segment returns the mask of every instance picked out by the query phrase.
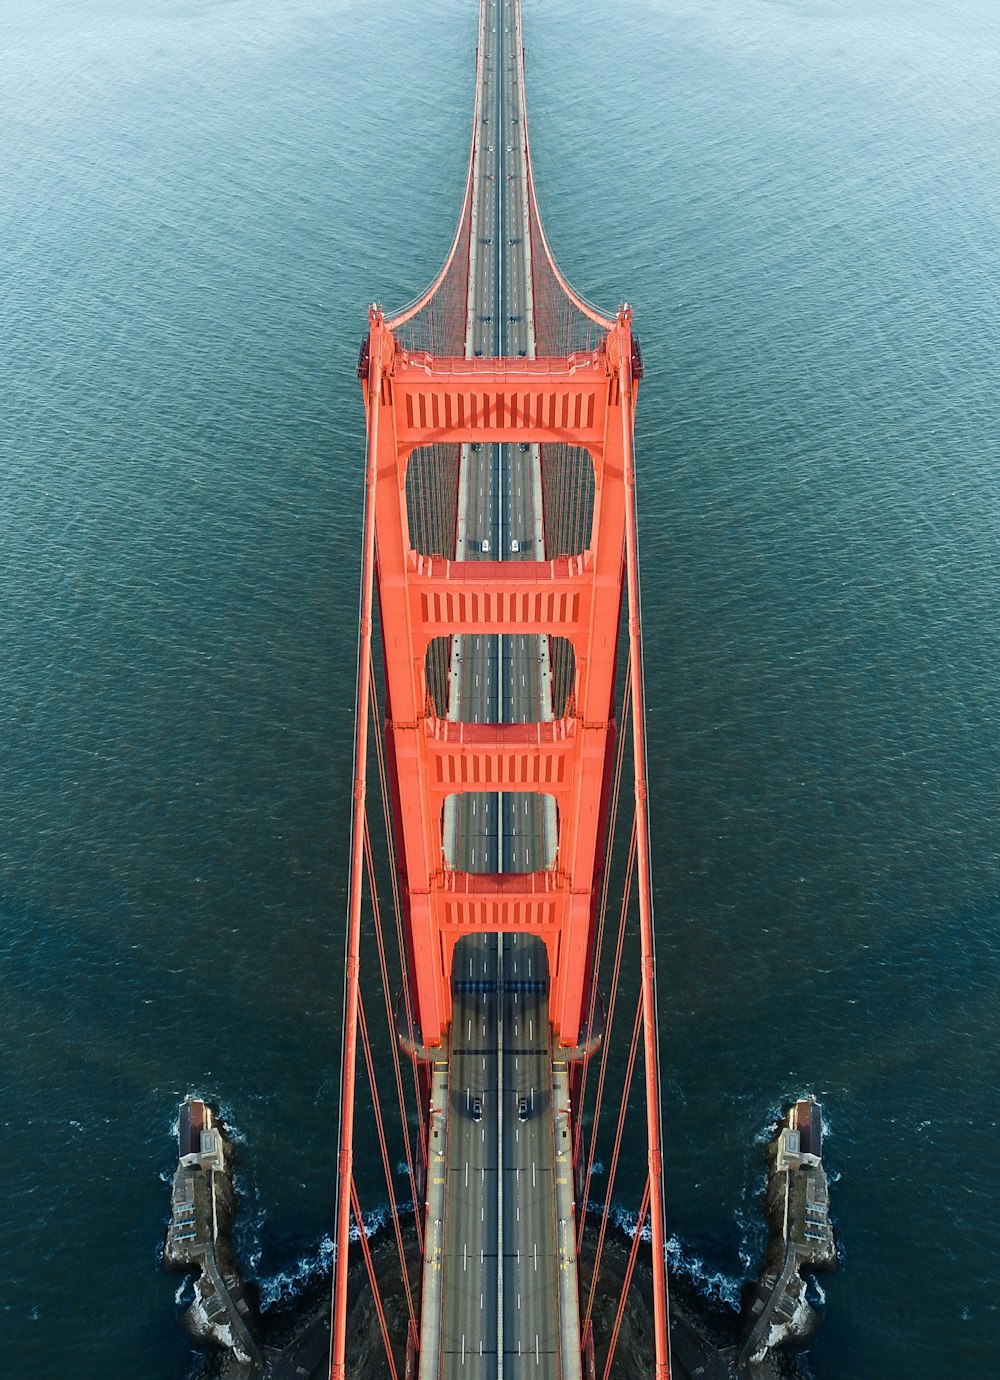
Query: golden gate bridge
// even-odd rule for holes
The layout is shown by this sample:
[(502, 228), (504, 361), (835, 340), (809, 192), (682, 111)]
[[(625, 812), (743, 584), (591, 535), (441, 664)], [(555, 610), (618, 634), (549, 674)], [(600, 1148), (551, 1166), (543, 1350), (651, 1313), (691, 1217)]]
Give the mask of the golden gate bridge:
[[(443, 268), (425, 294), (394, 316), (373, 305), (358, 364), (368, 422), (331, 1355), (331, 1380), (347, 1375), (349, 1241), (359, 1236), (386, 1350), (386, 1374), (420, 1377), (608, 1377), (643, 1234), (651, 1241), (653, 1345), (656, 1380), (669, 1380), (669, 1354), (633, 432), (642, 361), (629, 306), (608, 317), (581, 299), (559, 271), (543, 233), (530, 160), (520, 0), (480, 0), (471, 155), (458, 229)], [(372, 1108), (406, 1297), (406, 1335), (396, 1335), (383, 1308), (355, 1171), (355, 1129), (362, 1106)], [(623, 1147), (642, 1137), (646, 1173), (625, 1271), (605, 1269), (609, 1215)], [(406, 1163), (420, 1265), (408, 1261), (392, 1167), (398, 1153)], [(600, 1135), (606, 1123), (610, 1151), (601, 1206), (588, 1214)], [(390, 1028), (391, 1065), (380, 1066), (371, 1031), (378, 999)], [(598, 1329), (594, 1302), (614, 1290), (613, 1326)], [(596, 1234), (585, 1273), (580, 1263), (588, 1217)]]

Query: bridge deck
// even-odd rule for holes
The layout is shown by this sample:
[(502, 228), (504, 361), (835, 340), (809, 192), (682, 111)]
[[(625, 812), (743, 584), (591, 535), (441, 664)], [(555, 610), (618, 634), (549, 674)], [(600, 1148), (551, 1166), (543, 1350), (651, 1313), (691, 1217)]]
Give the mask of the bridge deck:
[(538, 940), (516, 935), (484, 935), (465, 938), (456, 951), (452, 1045), (450, 1052), (443, 1259), (443, 1299), (439, 1373), (444, 1377), (515, 1376), (558, 1377), (564, 1343), (559, 1328), (553, 1104), (544, 947)]
[[(525, 1376), (546, 1380), (578, 1370), (579, 1346), (575, 1309), (561, 1309), (556, 1204), (555, 1133), (545, 945), (529, 936), (480, 934), (459, 941), (452, 970), (453, 1014), (449, 1051), (444, 1217), (440, 1280), (440, 1337), (435, 1364), (422, 1357), (422, 1377)], [(476, 201), (470, 268), (470, 314), (467, 355), (533, 356), (530, 244), (527, 229), (527, 171), (520, 134), (520, 100), (517, 83), (520, 34), (515, 0), (490, 0), (482, 36), (480, 110), (473, 172)], [(457, 557), (464, 560), (543, 559), (539, 448), (489, 444), (463, 447)], [(468, 722), (534, 722), (552, 717), (546, 637), (474, 635), (453, 638), (449, 717)], [(450, 863), (470, 872), (529, 872), (550, 864), (556, 847), (553, 803), (538, 796), (465, 795), (450, 806), (445, 828)], [(574, 1336), (561, 1336), (561, 1317), (568, 1312)]]

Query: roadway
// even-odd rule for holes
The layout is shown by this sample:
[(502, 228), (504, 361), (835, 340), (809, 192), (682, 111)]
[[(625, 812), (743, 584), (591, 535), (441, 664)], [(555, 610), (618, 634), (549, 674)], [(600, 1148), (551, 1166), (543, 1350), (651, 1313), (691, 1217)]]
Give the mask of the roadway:
[[(446, 1170), (442, 1257), (440, 1369), (442, 1380), (526, 1376), (542, 1380), (560, 1376), (560, 1314), (557, 1272), (554, 1131), (546, 953), (541, 940), (525, 935), (473, 934), (456, 946), (452, 977), (453, 1018), (449, 1046)], [(466, 355), (472, 356), (535, 356), (531, 318), (531, 268), (519, 91), (518, 26), (514, 0), (489, 0), (483, 37), (482, 79), (474, 170), (476, 197), (470, 265), (470, 316)], [(539, 447), (475, 442), (462, 447), (457, 558), (465, 560), (531, 560), (543, 558)], [(448, 717), (467, 722), (531, 722), (552, 718), (547, 638), (477, 634), (452, 639)], [(532, 793), (473, 793), (451, 798), (446, 809), (446, 858), (450, 865), (475, 873), (530, 873), (553, 863), (556, 841), (555, 803)]]
[(457, 946), (452, 978), (453, 1018), (450, 1044), (444, 1238), (442, 1257), (443, 1301), (440, 1341), (440, 1374), (445, 1377), (530, 1377), (537, 1380), (559, 1377), (560, 1326), (555, 1228), (556, 1217), (552, 1087), (547, 997), (548, 979), (545, 946), (533, 936), (484, 934), (465, 936)]
[[(490, 0), (484, 34), (480, 110), (474, 172), (476, 195), (470, 268), (472, 310), (466, 352), (470, 356), (534, 356), (535, 346), (531, 322), (531, 272), (527, 217), (527, 171), (523, 154), (515, 5), (513, 0)], [(544, 559), (538, 446), (475, 443), (463, 446), (457, 557), (463, 560), (527, 560)], [(453, 639), (448, 717), (465, 722), (531, 722), (552, 717), (548, 640), (534, 636), (473, 635)], [(445, 824), (447, 862), (469, 872), (529, 872), (551, 865), (556, 851), (555, 803), (532, 794), (470, 794), (448, 803)]]
[(497, 935), (474, 935), (462, 940), (457, 949), (452, 981), (453, 1013), (449, 1058), (444, 1243), (442, 1255), (443, 1302), (440, 1348), (441, 1376), (490, 1377), (498, 1376), (499, 1302), (503, 1281), (498, 1276), (498, 1245), (500, 1233), (500, 1177), (498, 1173), (501, 1129), (498, 1120), (500, 1076), (498, 1054), (499, 997)]

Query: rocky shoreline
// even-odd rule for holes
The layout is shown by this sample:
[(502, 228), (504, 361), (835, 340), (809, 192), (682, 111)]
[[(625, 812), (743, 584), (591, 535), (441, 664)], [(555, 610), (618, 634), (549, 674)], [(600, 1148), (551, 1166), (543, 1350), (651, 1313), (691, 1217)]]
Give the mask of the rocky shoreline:
[[(199, 1380), (329, 1380), (331, 1274), (318, 1271), (300, 1290), (257, 1314), (253, 1295), (239, 1275), (229, 1236), (235, 1210), (231, 1168), (232, 1149), (208, 1105), (189, 1098), (182, 1104), (179, 1122), (179, 1161), (172, 1185), (171, 1214), (163, 1256), (165, 1268), (197, 1271), (193, 1302), (179, 1319), (196, 1345), (213, 1347), (193, 1375)], [(796, 1267), (833, 1268), (837, 1252), (827, 1212), (826, 1177), (821, 1164), (820, 1108), (810, 1099), (794, 1104), (768, 1149), (769, 1182), (764, 1204), (772, 1235), (758, 1284), (746, 1288), (743, 1312), (707, 1298), (676, 1268), (669, 1271), (673, 1380), (809, 1380), (810, 1373), (800, 1353), (777, 1349), (804, 1341), (819, 1320), (805, 1301), (805, 1284)], [(651, 1257), (649, 1243), (641, 1242), (610, 1372), (610, 1380), (642, 1380), (655, 1374)], [(347, 1370), (352, 1380), (385, 1380), (388, 1370), (381, 1330), (360, 1246), (353, 1246), (349, 1272)], [(604, 1241), (600, 1290), (591, 1314), (596, 1374), (602, 1377), (634, 1237), (610, 1224)], [(407, 1297), (393, 1229), (386, 1227), (368, 1239), (389, 1334), (398, 1340), (393, 1351), (398, 1375), (406, 1374)], [(601, 1217), (588, 1218), (578, 1262), (581, 1298), (586, 1299), (597, 1248)], [(417, 1292), (421, 1266), (413, 1216), (401, 1223), (410, 1291)]]
[[(263, 1367), (240, 1363), (232, 1353), (210, 1353), (196, 1373), (197, 1380), (327, 1380), (331, 1276), (319, 1272), (296, 1295), (265, 1310), (261, 1317)], [(670, 1276), (673, 1361), (672, 1380), (744, 1380), (747, 1373), (737, 1368), (741, 1325), (738, 1310), (709, 1302), (684, 1276)], [(611, 1380), (637, 1380), (654, 1374), (651, 1270), (648, 1245), (641, 1246), (611, 1372)], [(384, 1346), (360, 1250), (351, 1262), (347, 1370), (353, 1380), (385, 1380), (387, 1373)], [(602, 1274), (608, 1288), (594, 1309), (596, 1372), (600, 1376), (633, 1238), (613, 1227), (607, 1233)], [(395, 1337), (405, 1338), (407, 1318), (405, 1296), (393, 1231), (383, 1229), (370, 1242), (388, 1326)], [(809, 1380), (809, 1372), (799, 1356), (774, 1352), (752, 1370), (754, 1380)], [(580, 1267), (585, 1286), (592, 1266), (598, 1223), (586, 1231)], [(404, 1225), (404, 1242), (413, 1279), (419, 1266), (413, 1219)], [(401, 1342), (394, 1354), (399, 1375), (404, 1374), (405, 1348)]]
[(163, 1268), (195, 1274), (192, 1301), (182, 1314), (179, 1322), (195, 1344), (224, 1347), (242, 1363), (259, 1366), (263, 1358), (258, 1345), (259, 1324), (255, 1304), (240, 1275), (232, 1246), (231, 1230), (237, 1209), (232, 1170), (233, 1149), (211, 1107), (201, 1100), (187, 1096), (180, 1106), (178, 1116), (178, 1164), (171, 1186), (171, 1212), (163, 1252)]

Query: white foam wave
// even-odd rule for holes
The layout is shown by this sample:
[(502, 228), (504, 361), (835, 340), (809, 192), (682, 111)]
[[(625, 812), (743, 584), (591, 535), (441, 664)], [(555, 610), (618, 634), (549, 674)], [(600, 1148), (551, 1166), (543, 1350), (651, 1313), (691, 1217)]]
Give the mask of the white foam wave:
[(316, 1251), (302, 1257), (288, 1270), (282, 1270), (259, 1281), (261, 1305), (265, 1308), (293, 1297), (313, 1278), (330, 1270), (336, 1253), (335, 1243), (327, 1234), (321, 1241)]
[(246, 1263), (247, 1273), (251, 1276), (256, 1275), (262, 1255), (261, 1238), (267, 1215), (266, 1209), (260, 1206), (251, 1212), (242, 1210), (251, 1202), (250, 1192), (243, 1183), (237, 1182), (237, 1192), (241, 1201), (241, 1210), (237, 1217), (235, 1236), (238, 1254)]
[(753, 1136), (753, 1143), (759, 1145), (768, 1145), (774, 1137), (777, 1125), (784, 1119), (788, 1105), (787, 1101), (775, 1101), (768, 1104), (764, 1115), (764, 1119)]
[[(189, 1089), (186, 1096), (205, 1102), (215, 1110), (218, 1118), (224, 1126), (227, 1138), (234, 1144), (247, 1145), (247, 1137), (238, 1124), (234, 1105), (216, 1099), (209, 1093), (194, 1089)], [(179, 1131), (179, 1114), (175, 1111), (172, 1116), (169, 1133), (176, 1142)]]
[(745, 1278), (750, 1278), (763, 1256), (766, 1246), (767, 1230), (765, 1221), (759, 1207), (767, 1179), (762, 1176), (751, 1189), (752, 1203), (735, 1210), (734, 1219), (739, 1230), (738, 1253)]
[[(336, 1244), (331, 1236), (325, 1235), (316, 1250), (303, 1256), (290, 1268), (259, 1279), (261, 1303), (264, 1308), (295, 1297), (303, 1288), (319, 1275), (330, 1272), (336, 1257)], [(363, 1214), (366, 1236), (373, 1236), (391, 1221), (391, 1208), (389, 1203), (384, 1203)], [(404, 1217), (413, 1213), (413, 1202), (397, 1205), (397, 1211)], [(351, 1244), (360, 1241), (360, 1231), (352, 1221), (349, 1237)], [(260, 1253), (258, 1248), (255, 1264), (259, 1261)]]
[(676, 1237), (671, 1237), (666, 1244), (665, 1253), (670, 1271), (686, 1279), (704, 1296), (734, 1309), (739, 1309), (742, 1280), (719, 1270), (713, 1270), (698, 1256), (686, 1250)]
[[(755, 1144), (766, 1145), (773, 1139), (778, 1124), (784, 1121), (788, 1108), (794, 1103), (816, 1097), (812, 1090), (806, 1089), (768, 1105), (765, 1115), (766, 1119), (759, 1127), (753, 1138)], [(821, 1104), (823, 1108), (821, 1116), (821, 1124), (822, 1134), (825, 1140), (832, 1132), (833, 1123), (827, 1114), (825, 1105)]]
[[(613, 1205), (609, 1217), (615, 1225), (629, 1236), (634, 1238), (638, 1225), (638, 1213)], [(640, 1239), (645, 1242), (651, 1242), (652, 1238), (651, 1229), (647, 1214), (640, 1233)]]

